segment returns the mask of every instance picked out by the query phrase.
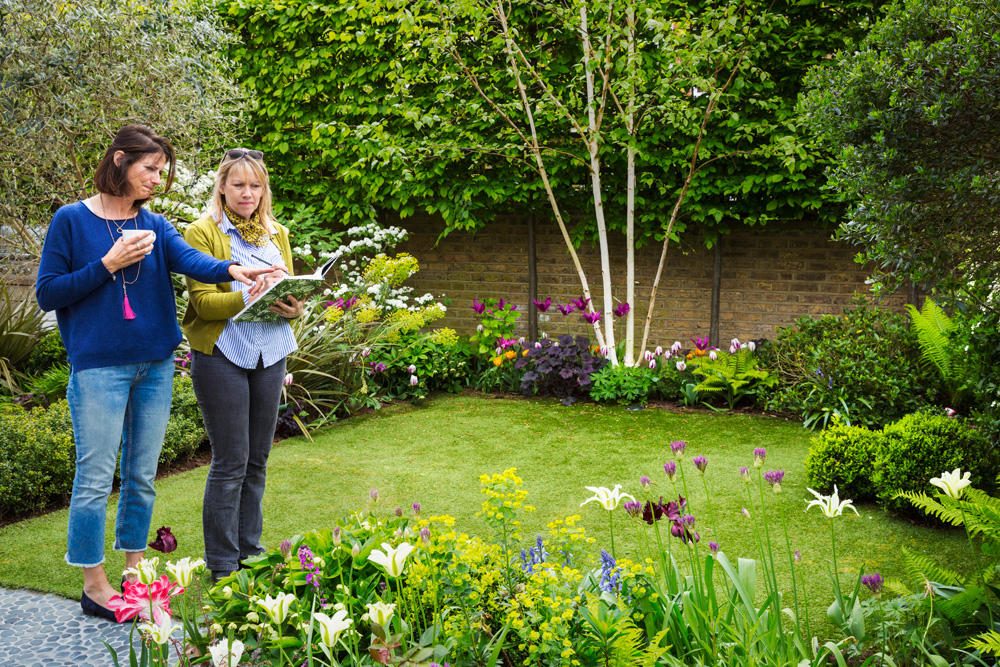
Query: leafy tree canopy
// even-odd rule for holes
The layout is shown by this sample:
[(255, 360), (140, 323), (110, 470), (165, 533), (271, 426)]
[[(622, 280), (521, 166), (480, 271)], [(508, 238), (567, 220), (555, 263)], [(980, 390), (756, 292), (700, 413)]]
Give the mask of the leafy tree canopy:
[(839, 235), (862, 246), (858, 260), (876, 262), (879, 280), (888, 285), (909, 278), (968, 291), (978, 285), (997, 290), (995, 281), (1000, 271), (1000, 6), (995, 0), (904, 0), (895, 2), (866, 38), (838, 54), (836, 66), (813, 70), (808, 80), (809, 91), (801, 105), (811, 129), (836, 152), (829, 169), (830, 185), (851, 207)]
[[(325, 0), (222, 0), (220, 8), (242, 40), (229, 51), (254, 102), (252, 125), (260, 146), (267, 148), (280, 202), (308, 205), (313, 213), (351, 223), (369, 217), (375, 205), (408, 215), (418, 211), (440, 213), (451, 228), (475, 229), (503, 213), (548, 210), (543, 187), (520, 138), (497, 112), (503, 110), (523, 122), (517, 88), (509, 76), (506, 57), (485, 2), (362, 0), (349, 4)], [(740, 25), (753, 32), (752, 62), (728, 90), (701, 149), (701, 158), (714, 159), (696, 174), (682, 221), (723, 233), (733, 221), (751, 224), (810, 215), (833, 221), (839, 211), (821, 196), (822, 161), (805, 139), (794, 110), (803, 74), (859, 33), (881, 0), (822, 3), (809, 0), (751, 0), (741, 7)], [(637, 242), (660, 236), (690, 162), (704, 98), (692, 93), (732, 43), (720, 40), (706, 58), (683, 62), (684, 34), (699, 33), (700, 3), (636, 0), (637, 51), (641, 64), (635, 84), (640, 98), (641, 126), (635, 142), (638, 157)], [(579, 3), (513, 1), (505, 5), (526, 57), (558, 100), (579, 117), (587, 116), (580, 44), (571, 19)], [(585, 153), (543, 89), (538, 84), (526, 91), (539, 120), (538, 132), (550, 155), (549, 176), (569, 209), (586, 213), (592, 205)], [(600, 160), (610, 227), (623, 225), (626, 172), (624, 146), (630, 142), (622, 109), (609, 102)], [(590, 3), (598, 66), (620, 75), (626, 68), (621, 13), (611, 16), (596, 1)], [(767, 12), (782, 19), (763, 23), (753, 19)], [(497, 100), (497, 108), (485, 102), (476, 85)], [(608, 92), (624, 101), (626, 90), (621, 86)], [(594, 229), (585, 223), (577, 231), (587, 235)]]

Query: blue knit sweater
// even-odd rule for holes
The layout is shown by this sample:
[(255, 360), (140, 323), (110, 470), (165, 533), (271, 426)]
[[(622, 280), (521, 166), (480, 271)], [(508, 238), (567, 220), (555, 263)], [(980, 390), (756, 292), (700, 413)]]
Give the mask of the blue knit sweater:
[[(81, 201), (60, 208), (55, 214), (46, 235), (36, 284), (36, 298), (44, 311), (55, 310), (60, 332), (74, 372), (92, 368), (163, 360), (172, 356), (182, 337), (177, 321), (171, 272), (181, 273), (204, 283), (230, 282), (228, 267), (234, 262), (218, 260), (192, 248), (163, 216), (141, 209), (137, 219), (138, 230), (153, 230), (156, 234), (152, 252), (138, 263), (124, 269), (124, 279), (133, 281), (139, 268), (138, 280), (128, 286), (129, 303), (136, 316), (133, 320), (124, 320), (122, 270), (117, 271), (113, 278), (101, 260), (119, 236), (114, 225), (97, 216)], [(134, 228), (130, 220), (126, 228)]]

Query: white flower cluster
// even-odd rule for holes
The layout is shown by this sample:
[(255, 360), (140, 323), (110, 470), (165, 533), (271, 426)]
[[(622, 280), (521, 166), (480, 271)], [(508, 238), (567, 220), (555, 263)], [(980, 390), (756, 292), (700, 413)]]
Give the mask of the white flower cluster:
[(189, 224), (202, 217), (207, 210), (207, 205), (214, 187), (215, 171), (208, 171), (200, 174), (187, 168), (182, 162), (177, 161), (175, 180), (170, 192), (165, 196), (154, 199), (150, 204), (151, 210), (166, 216), (182, 231)]

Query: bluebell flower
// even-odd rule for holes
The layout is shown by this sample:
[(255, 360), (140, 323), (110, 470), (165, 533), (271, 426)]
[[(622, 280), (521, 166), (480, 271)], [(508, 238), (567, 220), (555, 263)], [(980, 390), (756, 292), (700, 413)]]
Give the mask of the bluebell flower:
[(617, 595), (621, 590), (621, 580), (620, 571), (613, 556), (603, 549), (601, 551), (601, 562), (599, 588), (605, 592), (613, 592)]

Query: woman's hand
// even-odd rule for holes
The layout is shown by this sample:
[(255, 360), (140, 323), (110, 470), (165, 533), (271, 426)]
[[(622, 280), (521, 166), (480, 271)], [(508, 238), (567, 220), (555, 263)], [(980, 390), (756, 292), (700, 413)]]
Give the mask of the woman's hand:
[(275, 302), (270, 308), (271, 311), (285, 318), (291, 319), (298, 318), (302, 314), (305, 301), (296, 300), (294, 296), (286, 295), (287, 303), (280, 300)]
[(263, 268), (250, 268), (235, 264), (229, 266), (229, 275), (235, 280), (247, 285), (251, 285), (248, 295), (252, 298), (258, 295), (277, 280), (276, 278), (267, 283), (268, 277), (273, 275), (277, 272), (283, 272), (278, 274), (278, 278), (283, 277), (285, 268), (279, 265)]
[(151, 244), (151, 231), (147, 231), (141, 236), (134, 236), (127, 241), (123, 238), (119, 238), (103, 258), (102, 262), (111, 275), (123, 268), (133, 265), (142, 259), (147, 253)]

